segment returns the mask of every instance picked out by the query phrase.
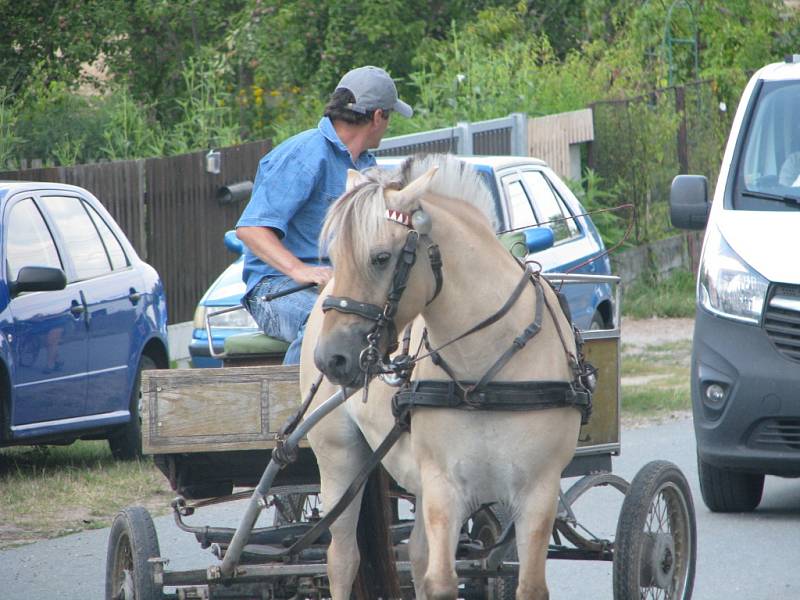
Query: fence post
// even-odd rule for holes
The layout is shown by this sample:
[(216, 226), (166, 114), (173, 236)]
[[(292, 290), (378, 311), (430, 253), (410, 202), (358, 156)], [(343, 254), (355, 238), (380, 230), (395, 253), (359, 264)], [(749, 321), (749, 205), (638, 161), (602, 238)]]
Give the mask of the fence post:
[(470, 122), (458, 122), (454, 129), (455, 129), (458, 142), (456, 153), (460, 155), (469, 156), (473, 156), (473, 143)]
[(685, 105), (685, 86), (677, 86), (675, 89), (675, 110), (680, 116), (680, 123), (677, 134), (677, 156), (681, 175), (689, 173), (688, 157), (688, 138)]
[(510, 146), (511, 154), (515, 156), (529, 156), (528, 139), (528, 126), (526, 113), (515, 112), (510, 114), (512, 124)]
[[(593, 171), (597, 170), (596, 158), (594, 145), (597, 138), (596, 133), (595, 134), (594, 139), (587, 143), (587, 167)], [(588, 107), (591, 111), (592, 117), (592, 131), (596, 132), (596, 126), (595, 113), (597, 104), (593, 102), (588, 105)]]

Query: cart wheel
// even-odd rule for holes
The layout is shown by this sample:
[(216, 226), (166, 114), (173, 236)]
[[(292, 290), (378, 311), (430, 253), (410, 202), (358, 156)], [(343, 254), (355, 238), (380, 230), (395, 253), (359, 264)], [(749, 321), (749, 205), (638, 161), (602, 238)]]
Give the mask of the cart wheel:
[(594, 552), (601, 552), (609, 546), (609, 541), (598, 539), (587, 531), (581, 528), (580, 523), (571, 520), (574, 515), (570, 514), (576, 507), (577, 502), (583, 495), (592, 490), (601, 487), (610, 486), (625, 495), (629, 491), (630, 484), (624, 479), (612, 473), (597, 473), (582, 477), (569, 488), (564, 494), (563, 503), (559, 502), (559, 513), (554, 525), (555, 529), (574, 545), (578, 549)]
[(696, 553), (696, 531), (695, 514), (690, 489), (685, 477), (677, 466), (667, 461), (653, 461), (644, 466), (632, 481), (622, 507), (616, 533), (613, 579), (615, 600), (645, 599), (690, 600), (693, 588)]
[(153, 567), (148, 559), (160, 556), (159, 544), (152, 519), (145, 507), (126, 507), (116, 515), (112, 525), (108, 544), (106, 568), (106, 600), (156, 600), (162, 598), (162, 588), (154, 582)]
[[(469, 522), (468, 534), (471, 539), (481, 541), (485, 548), (493, 545), (500, 537), (510, 520), (508, 513), (505, 508), (498, 505), (485, 507), (473, 514)], [(510, 577), (494, 577), (486, 579), (473, 579), (467, 585), (465, 596), (473, 600), (514, 600), (518, 581), (517, 575)], [(517, 561), (516, 545), (514, 545), (505, 552), (504, 561)]]

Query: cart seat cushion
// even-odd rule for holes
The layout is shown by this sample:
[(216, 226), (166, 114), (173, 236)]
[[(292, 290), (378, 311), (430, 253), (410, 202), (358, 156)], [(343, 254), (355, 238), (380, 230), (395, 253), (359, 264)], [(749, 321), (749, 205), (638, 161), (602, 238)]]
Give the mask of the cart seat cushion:
[(289, 343), (277, 339), (260, 332), (253, 333), (244, 333), (232, 335), (226, 338), (224, 344), (224, 350), (227, 356), (240, 355), (279, 354), (285, 353), (289, 346)]
[(524, 258), (528, 253), (525, 235), (523, 231), (518, 231), (501, 234), (498, 238), (505, 248), (510, 251), (512, 255), (518, 258)]

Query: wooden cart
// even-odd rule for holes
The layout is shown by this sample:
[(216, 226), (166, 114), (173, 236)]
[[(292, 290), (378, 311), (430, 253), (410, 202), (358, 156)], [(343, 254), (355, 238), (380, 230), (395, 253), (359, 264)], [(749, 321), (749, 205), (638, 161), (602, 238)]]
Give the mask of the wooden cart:
[[(611, 472), (611, 458), (620, 452), (620, 332), (618, 313), (611, 329), (584, 332), (586, 358), (598, 369), (598, 384), (593, 397), (593, 412), (589, 423), (581, 428), (577, 450), (563, 477), (580, 478), (562, 493), (549, 558), (614, 561), (614, 598), (690, 598), (694, 576), (696, 540), (694, 510), (688, 484), (677, 466), (658, 460), (644, 466), (630, 484)], [(254, 361), (252, 352), (237, 357), (229, 356), (221, 369), (185, 369), (143, 372), (142, 385), (142, 439), (144, 452), (152, 456), (179, 496), (172, 504), (177, 525), (222, 559), (234, 534), (232, 529), (188, 526), (182, 519), (207, 504), (250, 496), (250, 490), (232, 496), (234, 489), (256, 487), (269, 462), (279, 428), (299, 406), (298, 366), (232, 366)], [(119, 514), (112, 528), (107, 565), (107, 598), (149, 600), (153, 598), (320, 598), (326, 596), (325, 560), (326, 535), (296, 557), (275, 559), (269, 548), (289, 545), (319, 520), (320, 508), (317, 498), (319, 476), (311, 449), (301, 440), (298, 460), (279, 472), (270, 491), (269, 503), (276, 509), (273, 525), (252, 530), (234, 579), (220, 578), (219, 567), (193, 571), (171, 571), (165, 568), (149, 514), (142, 508), (127, 508)], [(513, 598), (517, 564), (506, 517), (500, 507), (486, 506), (465, 523), (456, 569), (464, 581), (465, 598)], [(572, 506), (592, 490), (609, 486), (625, 495), (614, 539), (599, 539), (578, 523)], [(398, 519), (392, 530), (400, 574), (411, 572), (404, 549), (412, 522)], [(547, 274), (552, 281), (570, 285), (602, 282), (617, 285), (617, 277)], [(482, 551), (499, 541), (504, 542), (490, 552)], [(408, 496), (398, 488), (397, 497)]]

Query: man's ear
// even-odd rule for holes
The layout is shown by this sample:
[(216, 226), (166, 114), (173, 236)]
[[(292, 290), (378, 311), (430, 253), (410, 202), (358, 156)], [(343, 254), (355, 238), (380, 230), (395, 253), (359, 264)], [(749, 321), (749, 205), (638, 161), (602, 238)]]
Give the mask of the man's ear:
[(358, 171), (353, 169), (348, 169), (347, 174), (347, 178), (345, 191), (348, 192), (357, 186), (363, 183), (367, 182), (367, 178)]

